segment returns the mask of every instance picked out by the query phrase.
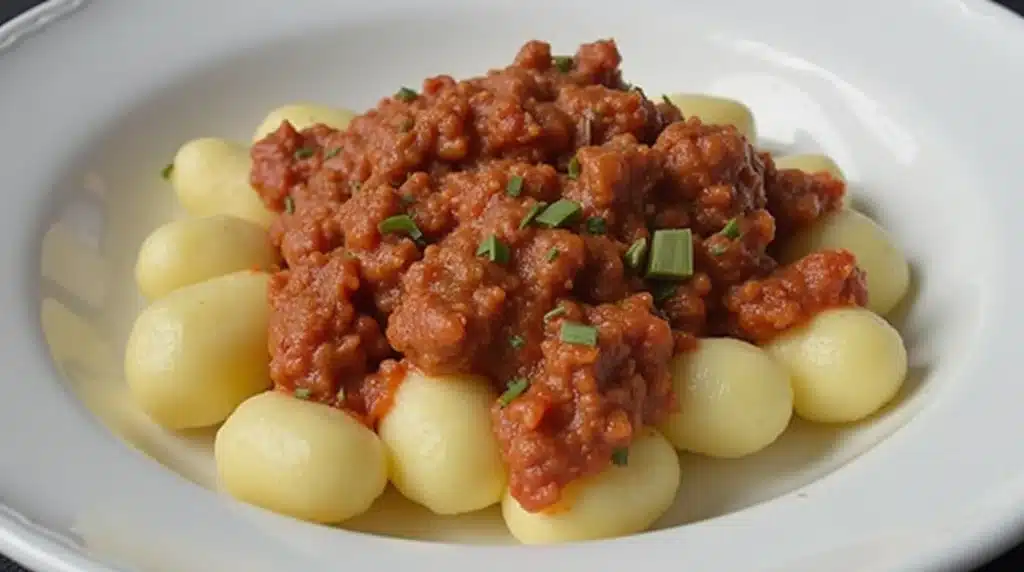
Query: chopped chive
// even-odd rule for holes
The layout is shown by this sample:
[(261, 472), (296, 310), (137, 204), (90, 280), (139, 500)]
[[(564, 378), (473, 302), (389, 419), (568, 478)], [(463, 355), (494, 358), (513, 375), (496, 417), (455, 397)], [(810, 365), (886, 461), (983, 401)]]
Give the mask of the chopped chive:
[(518, 228), (523, 229), (530, 225), (539, 214), (543, 210), (547, 207), (547, 203), (543, 202), (539, 202), (534, 204), (524, 217), (521, 220)]
[(649, 286), (649, 290), (656, 304), (660, 304), (675, 295), (677, 288), (677, 284), (670, 282), (657, 282)]
[(414, 125), (414, 121), (410, 118), (405, 118), (399, 125), (399, 131), (404, 133), (410, 131)]
[(740, 231), (739, 226), (738, 219), (734, 217), (728, 221), (719, 233), (731, 239), (737, 239), (740, 235)]
[(544, 322), (548, 322), (553, 319), (566, 313), (567, 311), (565, 307), (560, 304), (545, 314), (544, 313), (543, 320)]
[(664, 103), (670, 106), (675, 107), (675, 105), (671, 100), (668, 95), (662, 95), (662, 99)]
[(549, 262), (556, 260), (560, 254), (560, 252), (557, 248), (553, 247), (547, 252), (546, 259)]
[(562, 342), (579, 345), (596, 346), (598, 339), (598, 331), (595, 327), (567, 321), (563, 321), (561, 325), (560, 338)]
[(644, 258), (647, 252), (647, 240), (644, 236), (634, 241), (627, 250), (624, 256), (624, 260), (627, 266), (634, 270), (638, 270), (643, 266)]
[(296, 388), (294, 391), (294, 396), (300, 399), (308, 399), (311, 395), (311, 390), (307, 388)]
[(515, 349), (520, 349), (525, 346), (526, 342), (524, 338), (518, 335), (511, 335), (508, 340), (511, 347)]
[(718, 244), (713, 244), (708, 249), (708, 253), (712, 256), (719, 256), (723, 254), (728, 251), (728, 247), (726, 245)]
[(623, 447), (614, 449), (611, 456), (611, 460), (614, 465), (619, 466), (624, 466), (628, 465), (628, 448)]
[(561, 199), (546, 208), (543, 212), (536, 216), (536, 221), (541, 224), (550, 228), (558, 227), (571, 221), (581, 210), (580, 204), (570, 200), (565, 199)]
[(301, 147), (294, 152), (294, 157), (297, 159), (304, 159), (312, 157), (316, 152), (315, 148), (307, 147)]
[(411, 217), (407, 214), (393, 215), (379, 223), (378, 230), (383, 234), (405, 234), (417, 241), (423, 238), (423, 234)]
[(501, 395), (498, 400), (501, 406), (502, 407), (506, 407), (514, 400), (523, 394), (529, 387), (529, 380), (523, 377), (515, 377), (507, 383), (506, 389)]
[(510, 177), (506, 186), (506, 193), (513, 197), (519, 197), (522, 191), (524, 180), (521, 176), (514, 175)]
[(553, 64), (559, 71), (563, 73), (567, 73), (572, 70), (574, 62), (573, 56), (554, 56), (552, 59)]
[(284, 211), (289, 214), (294, 214), (295, 208), (294, 199), (290, 196), (286, 196), (284, 200)]
[(509, 248), (497, 239), (496, 235), (491, 234), (481, 242), (476, 251), (476, 256), (485, 256), (491, 261), (500, 264), (504, 264), (508, 262), (509, 256)]
[(690, 229), (663, 229), (655, 231), (653, 236), (648, 264), (647, 274), (648, 278), (677, 279), (689, 278), (693, 273), (692, 233)]
[(581, 171), (581, 167), (578, 159), (575, 155), (569, 162), (567, 166), (567, 176), (572, 180), (577, 180), (579, 176)]
[(410, 102), (416, 99), (418, 96), (417, 92), (409, 88), (403, 86), (396, 92), (395, 97), (397, 99), (404, 102)]
[(324, 159), (330, 159), (336, 156), (340, 153), (341, 149), (339, 148), (333, 148), (327, 151), (326, 151), (324, 155)]
[(170, 180), (174, 169), (174, 163), (169, 163), (160, 171), (161, 177), (165, 180)]
[(591, 234), (600, 235), (606, 233), (606, 222), (603, 217), (595, 216), (589, 218), (586, 223), (587, 231)]

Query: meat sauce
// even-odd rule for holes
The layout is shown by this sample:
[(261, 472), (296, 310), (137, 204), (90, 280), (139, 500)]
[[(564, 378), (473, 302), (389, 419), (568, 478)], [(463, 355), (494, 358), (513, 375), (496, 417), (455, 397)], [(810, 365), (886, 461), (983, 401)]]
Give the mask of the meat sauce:
[[(761, 343), (832, 306), (866, 304), (865, 278), (848, 251), (825, 251), (780, 268), (771, 255), (773, 244), (841, 205), (845, 184), (827, 175), (780, 169), (731, 126), (708, 125), (622, 81), (616, 43), (609, 40), (582, 45), (573, 57), (554, 57), (548, 44), (533, 40), (522, 47), (512, 65), (463, 82), (443, 75), (425, 80), (419, 92), (404, 88), (339, 131), (320, 124), (299, 132), (286, 122), (252, 147), (251, 182), (269, 208), (280, 213), (270, 230), (286, 266), (272, 277), (269, 290), (271, 375), (277, 389), (346, 409), (372, 427), (384, 415), (408, 366), (433, 374), (468, 372), (489, 376), (499, 393), (517, 387), (492, 406), (493, 427), (509, 470), (511, 494), (530, 512), (554, 506), (566, 484), (621, 461), (639, 427), (660, 422), (675, 406), (668, 363), (675, 354), (695, 348), (700, 337), (726, 335)], [(693, 276), (676, 283), (652, 282), (623, 260), (632, 244), (660, 229), (692, 230)], [(555, 228), (529, 222), (539, 209), (561, 199), (574, 201), (582, 212)], [(563, 339), (564, 323), (589, 326), (598, 334), (592, 344)], [(387, 226), (395, 215), (407, 215), (414, 225)], [(501, 257), (480, 250), (487, 241), (501, 247)]]

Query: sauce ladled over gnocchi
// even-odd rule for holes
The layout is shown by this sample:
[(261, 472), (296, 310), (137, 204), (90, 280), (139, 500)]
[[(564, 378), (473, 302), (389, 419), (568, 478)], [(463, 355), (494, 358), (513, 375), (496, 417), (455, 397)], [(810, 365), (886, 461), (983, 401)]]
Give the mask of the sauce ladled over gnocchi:
[[(891, 400), (906, 373), (906, 354), (897, 332), (870, 311), (887, 312), (906, 292), (906, 261), (882, 229), (847, 208), (843, 173), (825, 156), (789, 159), (790, 169), (757, 148), (754, 117), (740, 102), (704, 95), (649, 96), (623, 79), (615, 41), (602, 39), (563, 57), (539, 40), (525, 43), (512, 64), (472, 79), (432, 76), (417, 89), (402, 87), (363, 115), (314, 104), (278, 108), (259, 125), (251, 146), (206, 138), (184, 145), (166, 175), (195, 221), (163, 227), (141, 252), (136, 275), (156, 308), (139, 318), (125, 363), (130, 385), (157, 420), (178, 428), (224, 423), (214, 448), (223, 489), (243, 500), (309, 521), (339, 522), (368, 509), (389, 481), (406, 497), (438, 514), (461, 514), (499, 503), (512, 534), (525, 544), (581, 540), (641, 532), (671, 504), (680, 476), (676, 450), (734, 459), (766, 448), (786, 429), (793, 412), (817, 422), (850, 422), (869, 415)], [(261, 278), (243, 283), (261, 299), (260, 319), (224, 319), (196, 339), (215, 340), (221, 351), (200, 352), (170, 336), (222, 282), (248, 264)], [(196, 270), (166, 253), (195, 246), (203, 234), (222, 237)], [(200, 399), (203, 386), (224, 387), (219, 405), (175, 414)], [(174, 345), (158, 359), (140, 351), (160, 343)]]

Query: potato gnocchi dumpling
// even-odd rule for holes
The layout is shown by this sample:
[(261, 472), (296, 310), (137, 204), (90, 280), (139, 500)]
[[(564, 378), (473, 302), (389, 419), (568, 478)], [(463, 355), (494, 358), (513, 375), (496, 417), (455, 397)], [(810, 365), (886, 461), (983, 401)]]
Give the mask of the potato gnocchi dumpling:
[(434, 377), (410, 370), (396, 393), (392, 407), (379, 424), (378, 431), (389, 453), (392, 483), (406, 497), (438, 514), (455, 514), (474, 511), (499, 502), (506, 483), (505, 469), (491, 424), (490, 408), (497, 397), (491, 390), (487, 379), (471, 376), (454, 376)]
[(173, 221), (158, 228), (147, 237), (140, 248), (135, 268), (136, 281), (141, 294), (149, 300), (155, 300), (178, 288), (237, 271), (249, 269), (270, 270), (277, 262), (278, 257), (271, 245), (266, 231), (255, 223), (229, 215), (213, 215)]
[(277, 130), (284, 121), (288, 122), (297, 130), (302, 130), (317, 124), (323, 124), (338, 130), (345, 129), (355, 114), (349, 110), (310, 103), (295, 103), (282, 106), (272, 111), (257, 128), (253, 137), (253, 142), (261, 140), (271, 133)]
[(675, 105), (679, 108), (685, 118), (696, 115), (704, 124), (725, 124), (735, 126), (749, 141), (753, 142), (757, 140), (757, 132), (754, 117), (749, 108), (741, 102), (731, 99), (703, 94), (686, 94), (678, 93), (665, 96)]
[(819, 314), (804, 326), (785, 333), (765, 346), (766, 350), (791, 372), (795, 410), (798, 415), (810, 421), (829, 423), (853, 422), (867, 417), (887, 404), (897, 393), (907, 373), (907, 353), (899, 333), (886, 321), (874, 313), (862, 308), (834, 308)]
[(241, 144), (219, 138), (200, 138), (186, 143), (177, 151), (169, 176), (180, 203), (189, 214), (196, 217), (218, 214), (228, 214), (254, 222), (265, 228), (269, 226), (274, 216), (264, 205), (259, 196), (249, 184), (251, 162), (248, 148)]
[(865, 271), (868, 294), (867, 308), (880, 315), (885, 315), (895, 307), (908, 291), (910, 282), (910, 270), (905, 256), (885, 230), (865, 215), (851, 209), (843, 209), (820, 219), (788, 240), (783, 249), (782, 256), (784, 262), (790, 262), (816, 251), (843, 248), (854, 254), (858, 267)]
[(629, 449), (625, 466), (611, 465), (602, 473), (573, 482), (562, 491), (562, 501), (543, 512), (528, 513), (507, 491), (502, 500), (502, 514), (511, 533), (517, 540), (525, 544), (544, 544), (601, 539), (638, 533), (648, 528), (671, 506), (679, 486), (680, 472), (679, 459), (671, 444), (657, 431), (646, 429), (643, 435), (637, 437)]
[(127, 341), (125, 357), (125, 374), (128, 385), (137, 402), (156, 422), (170, 429), (198, 428), (220, 423), (245, 399), (269, 387), (267, 273), (243, 271), (226, 275), (178, 289), (154, 302), (137, 317)]
[(748, 343), (732, 338), (702, 339), (697, 350), (677, 356), (672, 363), (674, 390), (680, 408), (659, 429), (679, 449), (715, 457), (736, 458), (757, 452), (775, 441), (788, 426), (793, 410), (793, 396), (788, 372), (761, 349)]
[(344, 411), (270, 390), (252, 397), (240, 405), (217, 432), (214, 448), (217, 471), (222, 488), (239, 500), (283, 514), (318, 523), (337, 523), (365, 512), (383, 492), (387, 483), (387, 463), (385, 450), (378, 436)]

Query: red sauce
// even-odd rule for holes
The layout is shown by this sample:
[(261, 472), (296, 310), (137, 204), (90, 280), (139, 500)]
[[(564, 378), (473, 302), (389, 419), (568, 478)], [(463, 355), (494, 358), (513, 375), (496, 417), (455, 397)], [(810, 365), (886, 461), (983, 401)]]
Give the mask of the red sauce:
[[(252, 147), (252, 183), (268, 207), (280, 213), (270, 233), (286, 264), (271, 280), (270, 371), (277, 388), (343, 408), (373, 426), (386, 412), (408, 365), (430, 373), (470, 372), (489, 376), (499, 393), (513, 379), (529, 379), (529, 389), (506, 406), (493, 405), (494, 430), (509, 469), (511, 494), (530, 512), (553, 506), (567, 482), (606, 469), (616, 449), (627, 447), (641, 426), (660, 422), (674, 407), (668, 363), (674, 354), (693, 349), (703, 335), (732, 335), (760, 343), (831, 306), (866, 303), (865, 277), (845, 251), (818, 253), (781, 269), (768, 252), (772, 243), (840, 206), (845, 185), (832, 177), (778, 169), (733, 127), (704, 124), (622, 82), (614, 41), (581, 45), (567, 71), (554, 64), (549, 45), (536, 41), (525, 44), (512, 65), (462, 82), (445, 75), (427, 79), (417, 95), (388, 97), (341, 131), (320, 125), (299, 132), (287, 123)], [(648, 282), (624, 264), (623, 256), (633, 241), (658, 229), (686, 227), (694, 233), (695, 274), (667, 291)], [(562, 197), (579, 203), (583, 213), (564, 229), (519, 224), (538, 202), (552, 203)], [(404, 234), (382, 234), (377, 226), (388, 217), (407, 213), (423, 234), (421, 241)], [(559, 335), (566, 320), (597, 328), (595, 346), (565, 342)], [(492, 235), (509, 250), (508, 261), (493, 261), (476, 253), (482, 241)], [(738, 231), (735, 238), (720, 233), (732, 220)], [(598, 233), (587, 223), (598, 216), (604, 224)]]

